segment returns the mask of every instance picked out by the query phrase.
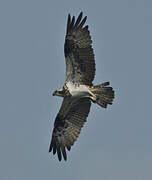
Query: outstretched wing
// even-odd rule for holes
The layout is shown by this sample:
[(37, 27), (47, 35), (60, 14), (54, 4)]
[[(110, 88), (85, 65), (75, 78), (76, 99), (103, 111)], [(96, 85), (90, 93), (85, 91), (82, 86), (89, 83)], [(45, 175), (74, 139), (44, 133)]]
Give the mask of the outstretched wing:
[(88, 98), (83, 98), (79, 100), (76, 102), (71, 101), (71, 99), (67, 97), (68, 98), (64, 98), (61, 108), (55, 120), (51, 143), (50, 146), (49, 151), (50, 153), (53, 149), (53, 154), (56, 154), (57, 151), (57, 153), (59, 161), (61, 161), (63, 154), (64, 160), (67, 160), (66, 149), (67, 148), (70, 152), (71, 147), (74, 143), (78, 137), (80, 133), (82, 127), (85, 122), (87, 117), (90, 110), (91, 102)]
[(91, 85), (95, 75), (95, 66), (94, 55), (92, 45), (91, 47), (92, 42), (89, 30), (88, 31), (88, 26), (83, 27), (85, 23), (87, 18), (86, 15), (82, 20), (82, 11), (75, 22), (75, 15), (71, 20), (71, 17), (69, 13), (67, 24), (67, 30), (65, 39), (64, 50), (66, 62), (66, 82), (69, 81), (76, 83), (82, 84)]

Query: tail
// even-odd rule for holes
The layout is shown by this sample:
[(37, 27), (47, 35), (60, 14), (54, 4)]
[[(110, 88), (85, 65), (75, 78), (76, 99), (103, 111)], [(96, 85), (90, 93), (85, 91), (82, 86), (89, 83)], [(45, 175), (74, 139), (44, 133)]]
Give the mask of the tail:
[(109, 87), (110, 83), (109, 82), (105, 82), (99, 85), (93, 86), (91, 90), (92, 94), (93, 94), (92, 99), (93, 102), (96, 103), (101, 106), (105, 108), (106, 108), (109, 103), (111, 105), (113, 101), (114, 97), (114, 91), (112, 87)]

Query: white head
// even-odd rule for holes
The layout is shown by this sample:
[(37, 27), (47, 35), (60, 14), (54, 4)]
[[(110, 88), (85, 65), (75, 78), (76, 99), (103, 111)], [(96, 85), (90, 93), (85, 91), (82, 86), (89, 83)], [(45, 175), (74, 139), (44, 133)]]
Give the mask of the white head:
[(54, 96), (58, 96), (65, 97), (65, 91), (62, 87), (61, 89), (59, 89), (53, 92), (55, 93), (51, 94)]

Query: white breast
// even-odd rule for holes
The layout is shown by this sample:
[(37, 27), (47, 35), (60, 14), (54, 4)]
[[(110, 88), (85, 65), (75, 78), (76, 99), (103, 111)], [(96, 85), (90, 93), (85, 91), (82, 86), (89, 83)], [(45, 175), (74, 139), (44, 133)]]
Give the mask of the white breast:
[(72, 96), (83, 97), (89, 97), (90, 92), (87, 86), (83, 85), (80, 85), (74, 84), (70, 82), (69, 82), (65, 85), (67, 85), (69, 91)]

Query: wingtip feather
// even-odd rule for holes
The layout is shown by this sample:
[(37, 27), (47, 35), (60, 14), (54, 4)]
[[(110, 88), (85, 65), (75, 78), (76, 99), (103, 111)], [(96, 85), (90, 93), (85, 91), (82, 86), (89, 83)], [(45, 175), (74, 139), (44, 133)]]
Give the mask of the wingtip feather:
[(57, 148), (58, 160), (61, 161), (62, 159), (62, 157), (60, 148), (59, 147)]
[(63, 157), (65, 161), (67, 160), (67, 156), (66, 152), (65, 147), (61, 147)]
[(49, 148), (49, 154), (52, 150), (52, 147)]
[(83, 16), (83, 12), (81, 11), (79, 15), (79, 16)]
[(52, 150), (53, 146), (53, 141), (52, 139), (50, 145), (49, 150), (49, 154)]
[(85, 16), (79, 26), (81, 29), (85, 23), (87, 19), (87, 16)]
[(68, 151), (70, 151), (71, 147), (72, 146), (67, 146)]
[(70, 29), (72, 29), (74, 25), (75, 21), (75, 16), (73, 16), (70, 24)]
[(78, 26), (82, 18), (83, 14), (81, 11), (76, 21), (75, 26), (76, 28)]
[(71, 17), (69, 12), (68, 16), (67, 27), (67, 34), (69, 31), (71, 21)]

